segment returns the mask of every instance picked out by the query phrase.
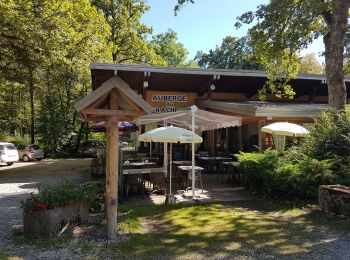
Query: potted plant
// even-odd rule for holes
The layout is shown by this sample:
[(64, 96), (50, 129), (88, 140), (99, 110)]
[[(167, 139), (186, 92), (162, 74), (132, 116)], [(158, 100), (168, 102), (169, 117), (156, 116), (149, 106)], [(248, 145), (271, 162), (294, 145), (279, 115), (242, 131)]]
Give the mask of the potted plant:
[(38, 195), (31, 193), (29, 198), (21, 202), (23, 210), (23, 216), (24, 234), (29, 237), (50, 237), (54, 236), (63, 228), (66, 223), (79, 222), (84, 222), (88, 220), (89, 206), (89, 202), (94, 196), (94, 191), (90, 186), (86, 185), (84, 186), (76, 185), (66, 180), (62, 185), (50, 186), (40, 186)]

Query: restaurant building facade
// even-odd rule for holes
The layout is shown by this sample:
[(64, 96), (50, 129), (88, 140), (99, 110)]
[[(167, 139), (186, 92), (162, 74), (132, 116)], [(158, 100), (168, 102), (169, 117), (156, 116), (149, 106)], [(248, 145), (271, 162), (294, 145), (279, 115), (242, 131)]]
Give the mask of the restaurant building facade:
[[(301, 124), (306, 123), (312, 123), (314, 119), (321, 116), (323, 110), (327, 109), (328, 93), (326, 79), (324, 75), (306, 74), (300, 74), (289, 83), (296, 93), (294, 99), (280, 98), (270, 95), (263, 101), (259, 100), (258, 90), (262, 88), (267, 80), (267, 74), (260, 71), (216, 70), (184, 68), (170, 68), (135, 65), (119, 64), (93, 63), (91, 67), (93, 90), (97, 89), (105, 82), (111, 78), (116, 76), (123, 80), (127, 85), (153, 108), (153, 113), (175, 112), (195, 105), (201, 109), (222, 114), (240, 117), (242, 122), (241, 126), (206, 131), (202, 133), (204, 141), (200, 148), (207, 150), (212, 154), (224, 153), (228, 154), (243, 150), (252, 150), (255, 146), (263, 149), (272, 146), (272, 137), (260, 132), (261, 127), (277, 121), (287, 121)], [(348, 89), (350, 86), (350, 78), (346, 78), (345, 81)], [(156, 126), (149, 126), (140, 130), (143, 131)]]

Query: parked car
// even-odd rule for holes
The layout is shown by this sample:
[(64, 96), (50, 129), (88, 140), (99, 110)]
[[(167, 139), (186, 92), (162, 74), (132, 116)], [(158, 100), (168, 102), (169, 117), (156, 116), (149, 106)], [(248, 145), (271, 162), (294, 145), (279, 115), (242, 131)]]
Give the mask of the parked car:
[(5, 163), (10, 166), (11, 165), (19, 160), (19, 157), (18, 152), (14, 144), (10, 143), (2, 142), (0, 142), (0, 162)]
[(85, 157), (96, 157), (97, 155), (97, 150), (100, 148), (105, 148), (105, 144), (103, 141), (93, 140), (86, 140), (81, 146), (80, 151), (82, 156)]
[(43, 159), (44, 155), (43, 151), (40, 147), (39, 145), (33, 144), (26, 145), (24, 144), (19, 144), (17, 147), (19, 158), (23, 160), (25, 162), (27, 162), (31, 160), (37, 160), (39, 161)]

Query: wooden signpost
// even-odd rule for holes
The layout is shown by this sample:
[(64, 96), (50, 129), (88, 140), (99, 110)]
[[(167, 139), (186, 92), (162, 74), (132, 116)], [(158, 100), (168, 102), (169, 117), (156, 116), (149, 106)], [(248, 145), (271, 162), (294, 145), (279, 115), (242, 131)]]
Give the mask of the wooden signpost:
[(106, 133), (106, 196), (105, 201), (107, 209), (106, 218), (107, 216), (107, 231), (109, 240), (115, 240), (117, 237), (117, 218), (118, 200), (119, 146), (119, 131), (117, 126), (119, 121), (129, 121), (145, 114), (152, 113), (153, 108), (149, 105), (120, 78), (118, 76), (114, 76), (101, 85), (100, 87), (77, 103), (75, 107), (81, 119), (87, 121), (106, 121), (107, 128)]

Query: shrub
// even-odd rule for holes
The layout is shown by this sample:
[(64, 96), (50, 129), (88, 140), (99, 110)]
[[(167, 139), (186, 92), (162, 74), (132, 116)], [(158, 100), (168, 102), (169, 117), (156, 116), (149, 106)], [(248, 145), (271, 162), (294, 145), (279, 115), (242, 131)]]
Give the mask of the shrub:
[(334, 159), (340, 163), (346, 161), (350, 156), (350, 110), (348, 109), (345, 111), (338, 111), (330, 110), (324, 113), (322, 117), (318, 119), (315, 119), (315, 123), (310, 128), (310, 137), (305, 140), (306, 141), (302, 147), (303, 152), (313, 158), (320, 159)]
[(278, 152), (274, 150), (267, 150), (263, 153), (256, 152), (252, 153), (246, 153), (242, 152), (236, 155), (240, 163), (239, 170), (245, 174), (246, 178), (251, 189), (258, 191), (263, 191), (265, 186), (264, 184), (269, 177), (273, 172), (277, 165), (278, 159)]
[(268, 150), (261, 153), (242, 153), (237, 156), (240, 162), (240, 170), (246, 177), (247, 182), (252, 190), (265, 193), (274, 196), (288, 198), (311, 199), (317, 198), (318, 186), (324, 184), (332, 184), (337, 182), (337, 176), (331, 172), (332, 164), (329, 160), (318, 160), (301, 153), (298, 149), (294, 149), (282, 153), (272, 150)]
[(35, 196), (32, 192), (29, 198), (21, 202), (24, 212), (29, 214), (34, 211), (46, 210), (53, 209), (59, 207), (65, 207), (70, 205), (77, 201), (84, 200), (88, 201), (90, 204), (95, 205), (96, 199), (96, 195), (102, 191), (103, 192), (104, 187), (103, 183), (98, 181), (86, 183), (85, 185), (77, 185), (67, 180), (61, 185), (43, 185), (39, 187), (39, 193)]

